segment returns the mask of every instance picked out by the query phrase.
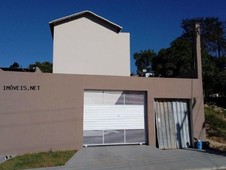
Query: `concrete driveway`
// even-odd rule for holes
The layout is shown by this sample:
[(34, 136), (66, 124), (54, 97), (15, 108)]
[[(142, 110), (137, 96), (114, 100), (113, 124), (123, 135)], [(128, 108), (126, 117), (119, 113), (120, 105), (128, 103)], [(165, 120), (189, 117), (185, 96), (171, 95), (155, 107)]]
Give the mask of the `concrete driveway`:
[(153, 170), (159, 169), (164, 170), (171, 170), (194, 169), (226, 169), (226, 155), (222, 153), (218, 153), (210, 151), (201, 151), (189, 149), (167, 150), (162, 150), (149, 146), (143, 146), (134, 145), (129, 146), (115, 146), (97, 147), (93, 147), (83, 148), (76, 153), (67, 163), (64, 167), (40, 168), (35, 170)]

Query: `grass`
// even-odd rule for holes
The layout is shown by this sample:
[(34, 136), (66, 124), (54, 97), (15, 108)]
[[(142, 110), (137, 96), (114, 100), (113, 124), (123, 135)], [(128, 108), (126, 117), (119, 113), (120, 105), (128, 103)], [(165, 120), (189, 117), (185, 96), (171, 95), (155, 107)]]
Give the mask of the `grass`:
[(0, 170), (17, 170), (34, 168), (49, 167), (58, 166), (62, 166), (74, 155), (76, 151), (60, 151), (54, 152), (50, 151), (48, 152), (44, 152), (29, 154), (18, 156), (7, 161), (1, 164), (0, 165)]
[(222, 109), (220, 111), (218, 108), (217, 110), (215, 106), (212, 107), (210, 105), (209, 107), (205, 107), (205, 113), (206, 125), (207, 135), (208, 137), (218, 139), (218, 141), (226, 141), (226, 111)]

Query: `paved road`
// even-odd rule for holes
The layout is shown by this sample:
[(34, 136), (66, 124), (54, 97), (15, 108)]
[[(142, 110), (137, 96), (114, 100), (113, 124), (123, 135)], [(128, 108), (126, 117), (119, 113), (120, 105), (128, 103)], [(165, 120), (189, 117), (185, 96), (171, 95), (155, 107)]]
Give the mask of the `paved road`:
[(5, 160), (5, 156), (0, 155), (0, 163), (3, 163)]
[(115, 146), (97, 147), (93, 147), (83, 148), (76, 153), (67, 163), (64, 167), (43, 168), (35, 169), (36, 170), (153, 170), (159, 169), (164, 170), (171, 170), (194, 169), (226, 169), (226, 156), (225, 154), (206, 151), (201, 151), (189, 149), (171, 150), (162, 150), (148, 146), (134, 146)]

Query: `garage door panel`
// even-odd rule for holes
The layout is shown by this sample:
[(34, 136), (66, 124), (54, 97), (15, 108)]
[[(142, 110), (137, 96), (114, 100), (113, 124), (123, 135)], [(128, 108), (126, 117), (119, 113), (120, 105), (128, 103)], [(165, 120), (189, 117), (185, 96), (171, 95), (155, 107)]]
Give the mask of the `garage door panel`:
[(129, 143), (143, 143), (144, 140), (145, 142), (145, 130), (143, 129), (133, 129), (125, 131), (127, 132), (126, 138), (126, 142)]
[(91, 130), (122, 129), (144, 129), (144, 110), (143, 106), (136, 106), (89, 106), (85, 107), (84, 120), (85, 118), (86, 122), (84, 125), (84, 130)]
[(111, 143), (119, 144), (123, 144), (124, 142), (124, 130), (107, 130), (105, 131), (104, 132), (104, 144), (113, 144)]
[[(91, 144), (96, 145), (98, 140), (100, 144), (115, 144), (138, 143), (145, 143), (145, 133), (144, 108), (144, 104), (145, 92), (137, 92), (134, 94), (131, 92), (126, 92), (96, 91), (85, 91), (84, 98), (84, 124), (83, 128), (84, 132), (84, 145)], [(100, 137), (94, 136), (95, 132), (102, 135), (102, 140), (100, 143)], [(97, 95), (97, 102), (91, 100), (95, 100), (95, 92)], [(126, 100), (129, 99), (129, 101)], [(140, 103), (143, 102), (143, 104)]]
[(86, 130), (84, 131), (83, 132), (83, 140), (84, 144), (88, 145), (90, 144), (94, 145), (101, 144), (103, 140), (103, 131), (97, 130)]

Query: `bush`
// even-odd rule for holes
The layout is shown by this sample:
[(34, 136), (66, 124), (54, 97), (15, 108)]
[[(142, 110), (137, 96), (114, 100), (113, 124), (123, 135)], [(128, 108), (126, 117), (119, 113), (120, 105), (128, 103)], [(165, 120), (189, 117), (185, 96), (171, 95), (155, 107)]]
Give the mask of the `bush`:
[(205, 107), (205, 115), (206, 125), (207, 135), (210, 137), (220, 137), (226, 140), (226, 120), (224, 119), (226, 112), (225, 114), (225, 110), (222, 114), (222, 112), (218, 112), (212, 107)]

